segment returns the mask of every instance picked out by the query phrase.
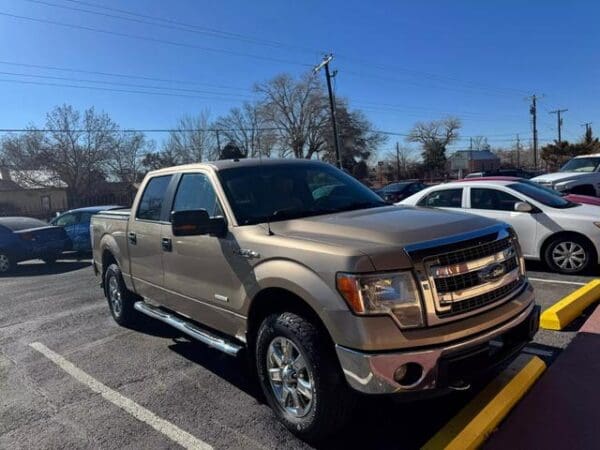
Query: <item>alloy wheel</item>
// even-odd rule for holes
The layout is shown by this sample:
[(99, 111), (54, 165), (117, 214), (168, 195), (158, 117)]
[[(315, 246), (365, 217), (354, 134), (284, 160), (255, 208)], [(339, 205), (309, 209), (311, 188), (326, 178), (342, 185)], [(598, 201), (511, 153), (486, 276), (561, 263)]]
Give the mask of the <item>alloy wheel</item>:
[(111, 308), (116, 317), (120, 317), (122, 310), (122, 296), (120, 288), (117, 280), (115, 276), (110, 276), (108, 284), (108, 291)]
[(280, 336), (273, 339), (269, 346), (266, 357), (267, 369), (271, 387), (275, 397), (285, 411), (295, 417), (299, 418), (308, 414), (313, 404), (314, 392), (314, 380), (311, 369), (303, 355), (296, 345), (289, 339)]
[(588, 256), (584, 248), (578, 243), (570, 241), (564, 241), (556, 245), (552, 250), (552, 259), (555, 265), (563, 270), (571, 272), (581, 270), (586, 265)]

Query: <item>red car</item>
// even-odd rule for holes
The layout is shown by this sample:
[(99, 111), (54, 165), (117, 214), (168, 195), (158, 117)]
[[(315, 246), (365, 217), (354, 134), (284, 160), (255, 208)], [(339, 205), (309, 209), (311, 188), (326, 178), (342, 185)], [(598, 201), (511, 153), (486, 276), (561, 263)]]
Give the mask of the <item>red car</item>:
[(563, 194), (548, 188), (544, 187), (539, 184), (524, 178), (504, 176), (491, 176), (489, 177), (481, 177), (458, 180), (459, 181), (478, 181), (476, 180), (493, 181), (495, 180), (500, 181), (511, 181), (524, 183), (531, 184), (535, 184), (537, 187), (541, 187), (562, 196), (568, 200), (574, 203), (587, 204), (600, 206), (600, 198), (591, 196), (575, 194)]

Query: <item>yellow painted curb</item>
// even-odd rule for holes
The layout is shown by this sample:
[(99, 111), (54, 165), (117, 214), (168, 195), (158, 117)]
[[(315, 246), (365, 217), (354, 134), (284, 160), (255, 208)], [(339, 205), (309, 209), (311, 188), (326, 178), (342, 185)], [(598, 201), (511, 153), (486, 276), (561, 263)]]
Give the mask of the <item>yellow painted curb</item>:
[(423, 450), (452, 449), (478, 449), (504, 418), (546, 369), (545, 363), (536, 356), (521, 355), (514, 362), (489, 384), (468, 404), (424, 445)]
[(596, 279), (588, 283), (579, 289), (568, 295), (542, 313), (540, 321), (540, 326), (545, 329), (554, 330), (560, 330), (566, 327), (572, 321), (576, 318), (589, 306), (596, 301), (600, 299), (600, 279)]

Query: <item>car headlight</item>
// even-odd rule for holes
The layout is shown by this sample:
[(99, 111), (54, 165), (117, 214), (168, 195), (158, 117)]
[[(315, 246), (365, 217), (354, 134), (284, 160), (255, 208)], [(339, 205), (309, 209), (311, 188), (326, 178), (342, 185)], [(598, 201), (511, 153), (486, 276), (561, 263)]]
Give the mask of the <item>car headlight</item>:
[(337, 273), (336, 284), (338, 290), (350, 308), (355, 314), (362, 315), (393, 314), (402, 328), (422, 327), (424, 323), (419, 292), (412, 272), (408, 272), (386, 273), (365, 275), (342, 273)]

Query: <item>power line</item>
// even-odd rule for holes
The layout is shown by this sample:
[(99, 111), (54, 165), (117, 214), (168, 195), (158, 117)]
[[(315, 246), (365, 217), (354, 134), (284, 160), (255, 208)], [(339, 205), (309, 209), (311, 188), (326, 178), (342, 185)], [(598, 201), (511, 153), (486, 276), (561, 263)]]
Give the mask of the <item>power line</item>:
[[(63, 0), (71, 3), (88, 6), (94, 8), (126, 15), (132, 17), (124, 17), (119, 15), (104, 13), (87, 9), (67, 6), (40, 0), (25, 0), (27, 1), (44, 5), (124, 20), (181, 31), (205, 34), (219, 38), (238, 40), (242, 42), (273, 47), (293, 49), (308, 53), (323, 52), (279, 41), (259, 38), (196, 25), (135, 12), (122, 9), (109, 7), (96, 3), (77, 0)], [(414, 76), (423, 77), (439, 81), (449, 81), (486, 90), (494, 90), (498, 93), (503, 94), (509, 93), (522, 95), (525, 91), (519, 89), (489, 86), (484, 84), (452, 77), (404, 68), (394, 65), (375, 63), (362, 60), (354, 57), (342, 56), (345, 60), (362, 66), (366, 64), (376, 69), (396, 72), (400, 71)]]
[(213, 91), (208, 91), (180, 88), (174, 88), (162, 86), (115, 82), (100, 80), (95, 80), (67, 77), (62, 77), (46, 75), (40, 75), (10, 72), (0, 71), (0, 75), (22, 76), (23, 77), (37, 78), (75, 82), (82, 82), (100, 84), (105, 84), (119, 86), (147, 89), (152, 89), (172, 91), (186, 92), (198, 94), (204, 94), (226, 96), (230, 96), (240, 99), (238, 98), (244, 97), (237, 94), (231, 94), (223, 92)]
[(240, 57), (246, 57), (266, 61), (305, 67), (310, 67), (312, 65), (299, 62), (246, 53), (216, 48), (201, 46), (193, 44), (180, 42), (121, 32), (114, 31), (93, 27), (72, 24), (51, 20), (12, 14), (4, 12), (0, 12), (0, 16), (10, 17), (16, 19), (29, 21), (48, 24), (97, 33), (122, 37), (151, 42), (187, 48), (216, 53), (220, 53)]
[[(96, 3), (76, 0), (63, 0), (67, 2), (88, 6), (98, 9), (120, 13), (130, 16), (139, 18), (148, 19), (166, 24), (172, 25), (189, 29), (208, 34), (212, 34), (216, 37), (220, 37), (230, 39), (236, 39), (243, 42), (254, 43), (260, 45), (266, 45), (289, 48), (312, 53), (316, 53), (316, 50), (274, 40), (265, 39), (247, 35), (220, 30), (213, 28), (183, 22), (171, 19), (143, 14), (118, 8), (110, 7)], [(38, 0), (28, 0), (40, 3), (42, 3)], [(65, 6), (51, 5), (65, 8)]]
[(44, 82), (20, 80), (8, 79), (0, 79), (0, 82), (43, 86), (62, 87), (93, 90), (109, 92), (127, 93), (134, 94), (154, 95), (172, 97), (190, 98), (217, 101), (229, 101), (234, 100), (233, 98), (213, 97), (205, 97), (197, 95), (191, 95), (160, 92), (145, 91), (126, 89), (107, 88), (95, 86), (86, 86), (67, 84)]
[(243, 91), (251, 91), (251, 89), (225, 85), (205, 83), (196, 81), (187, 80), (169, 79), (152, 77), (136, 75), (106, 72), (100, 71), (86, 70), (45, 65), (21, 63), (0, 60), (0, 65), (7, 65), (57, 71), (79, 73), (94, 75), (113, 77), (131, 79), (136, 79), (148, 81), (194, 85), (204, 86), (222, 89), (238, 90)]

